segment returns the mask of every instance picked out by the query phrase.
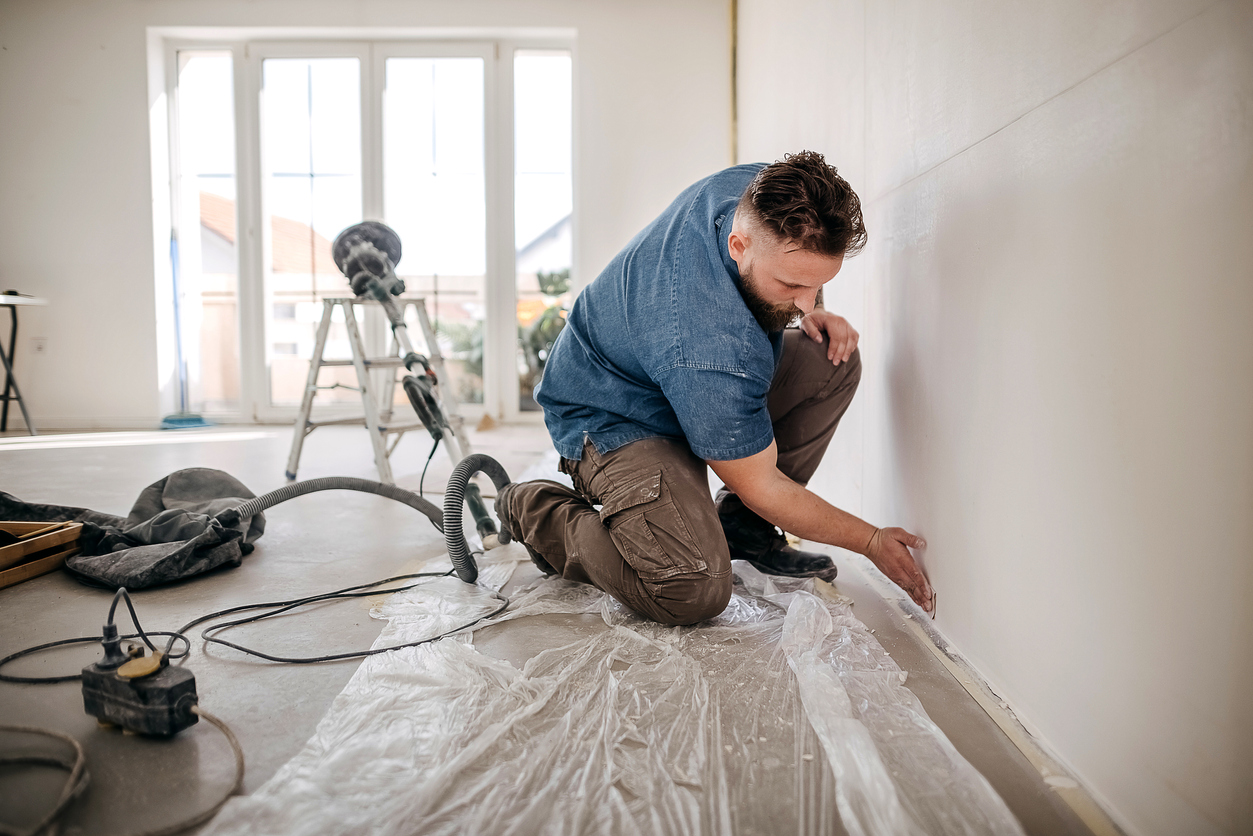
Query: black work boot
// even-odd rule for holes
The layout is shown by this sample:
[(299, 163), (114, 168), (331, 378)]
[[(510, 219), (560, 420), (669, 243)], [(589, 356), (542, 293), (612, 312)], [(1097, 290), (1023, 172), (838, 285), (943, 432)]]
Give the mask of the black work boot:
[(550, 564), (529, 545), (520, 539), (517, 535), (519, 529), (508, 507), (508, 497), (517, 486), (517, 483), (510, 483), (498, 490), (495, 502), (495, 510), (500, 523), (500, 531), (498, 537), (502, 544), (506, 544), (512, 540), (520, 543), (526, 548), (531, 560), (544, 575), (555, 575), (556, 571)]
[(716, 500), (716, 505), (732, 559), (744, 559), (765, 574), (799, 578), (814, 577), (827, 581), (834, 580), (838, 569), (827, 555), (797, 549), (789, 545), (780, 530), (746, 507), (737, 495), (721, 489)]

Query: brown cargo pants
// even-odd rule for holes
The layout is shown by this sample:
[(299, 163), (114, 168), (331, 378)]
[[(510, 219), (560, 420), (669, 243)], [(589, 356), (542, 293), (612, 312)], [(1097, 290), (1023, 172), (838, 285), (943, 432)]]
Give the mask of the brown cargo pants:
[[(510, 492), (510, 512), (517, 526), (516, 536), (545, 558), (562, 578), (596, 585), (639, 615), (666, 624), (690, 624), (719, 615), (730, 600), (732, 581), (728, 548), (710, 491), (706, 463), (694, 455), (684, 441), (660, 437), (639, 440), (602, 454), (588, 441), (580, 461), (561, 459), (560, 470), (571, 477), (576, 490), (546, 479), (522, 483)], [(818, 344), (798, 330), (786, 331), (783, 356), (767, 398), (778, 450), (778, 469), (803, 486), (814, 474), (843, 414), (851, 402), (860, 378), (860, 356), (856, 350), (846, 362), (834, 367), (826, 356), (826, 342)]]

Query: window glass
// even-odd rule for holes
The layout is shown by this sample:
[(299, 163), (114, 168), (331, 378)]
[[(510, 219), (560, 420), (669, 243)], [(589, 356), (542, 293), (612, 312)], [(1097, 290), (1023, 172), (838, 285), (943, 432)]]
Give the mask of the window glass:
[[(268, 248), (265, 267), (267, 357), (271, 403), (279, 406), (301, 403), (323, 298), (351, 296), (348, 284), (331, 259), (331, 242), (341, 230), (362, 220), (360, 66), (357, 58), (265, 59), (262, 72), (261, 129), (265, 222), (268, 229)], [(346, 358), (351, 355), (342, 319), (331, 327), (324, 358)], [(355, 373), (351, 367), (330, 367), (321, 372), (317, 383), (325, 388), (337, 383), (355, 387)], [(360, 394), (344, 387), (319, 390), (314, 403), (359, 402)], [(294, 305), (294, 316), (278, 316), (291, 310)]]
[[(401, 58), (387, 59), (383, 111), (383, 132), (385, 220), (401, 237), (403, 253), (396, 272), (406, 282), (406, 296), (422, 296), (446, 361), (452, 394), (462, 403), (483, 403), (483, 326), (486, 308), (486, 214), (484, 154), (484, 64), (481, 58)], [(408, 306), (410, 336), (420, 351), (422, 331)]]
[(172, 246), (178, 326), (178, 360), (180, 364), (180, 385), (186, 385), (186, 402), (179, 407), (198, 412), (233, 411), (239, 409), (238, 260), (235, 207), (236, 193), (233, 80), (232, 57), (228, 51), (185, 51), (179, 53), (175, 171), (177, 179), (176, 231)]
[(564, 326), (571, 299), (569, 287), (572, 254), (572, 65), (569, 51), (518, 50), (514, 57), (515, 143), (515, 232), (518, 347), (517, 358), (521, 411), (538, 410), (531, 393), (541, 377), (553, 341)]

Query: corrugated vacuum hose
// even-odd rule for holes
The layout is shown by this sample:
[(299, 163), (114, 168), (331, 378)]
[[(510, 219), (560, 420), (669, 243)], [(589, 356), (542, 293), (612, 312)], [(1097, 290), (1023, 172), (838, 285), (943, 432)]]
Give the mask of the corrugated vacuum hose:
[[(474, 474), (481, 472), (490, 478), (498, 491), (511, 482), (502, 465), (492, 458), (483, 454), (471, 454), (463, 459), (454, 469), (448, 481), (445, 493), (443, 513), (445, 539), (449, 555), (458, 577), (466, 583), (473, 583), (477, 580), (478, 569), (467, 547), (462, 526), (462, 517), (467, 488)], [(480, 533), (486, 539), (487, 535), (480, 525)]]
[(250, 500), (237, 507), (220, 513), (217, 518), (223, 525), (234, 526), (241, 519), (249, 518), (278, 504), (313, 492), (336, 489), (354, 490), (381, 495), (410, 506), (427, 516), (444, 535), (449, 555), (458, 577), (467, 583), (474, 583), (479, 572), (467, 545), (462, 524), (464, 505), (469, 502), (480, 535), (485, 541), (496, 532), (477, 491), (469, 482), (474, 475), (481, 472), (490, 478), (498, 490), (511, 482), (502, 465), (494, 459), (484, 454), (473, 454), (466, 457), (454, 468), (446, 486), (443, 511), (417, 493), (397, 486), (355, 477), (327, 477), (295, 482)]
[[(230, 509), (218, 515), (218, 519), (225, 524), (232, 525), (239, 519), (251, 517), (285, 501), (313, 492), (335, 489), (353, 490), (381, 495), (410, 506), (427, 516), (438, 529), (443, 530), (443, 514), (437, 506), (416, 493), (397, 486), (376, 481), (352, 477), (323, 477), (293, 483), (250, 500), (234, 509)], [(229, 514), (237, 515), (235, 521), (227, 518)]]

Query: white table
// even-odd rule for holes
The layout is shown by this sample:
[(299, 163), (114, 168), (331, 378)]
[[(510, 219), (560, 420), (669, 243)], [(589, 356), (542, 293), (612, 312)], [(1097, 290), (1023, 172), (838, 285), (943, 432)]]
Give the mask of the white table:
[(48, 300), (40, 298), (0, 292), (0, 307), (9, 307), (11, 328), (7, 356), (2, 345), (0, 345), (0, 358), (6, 374), (6, 381), (0, 401), (4, 404), (0, 409), (0, 432), (7, 431), (9, 401), (16, 400), (21, 411), (30, 435), (37, 435), (28, 413), (13, 373), (18, 327), (17, 308), (24, 306), (47, 306)]

